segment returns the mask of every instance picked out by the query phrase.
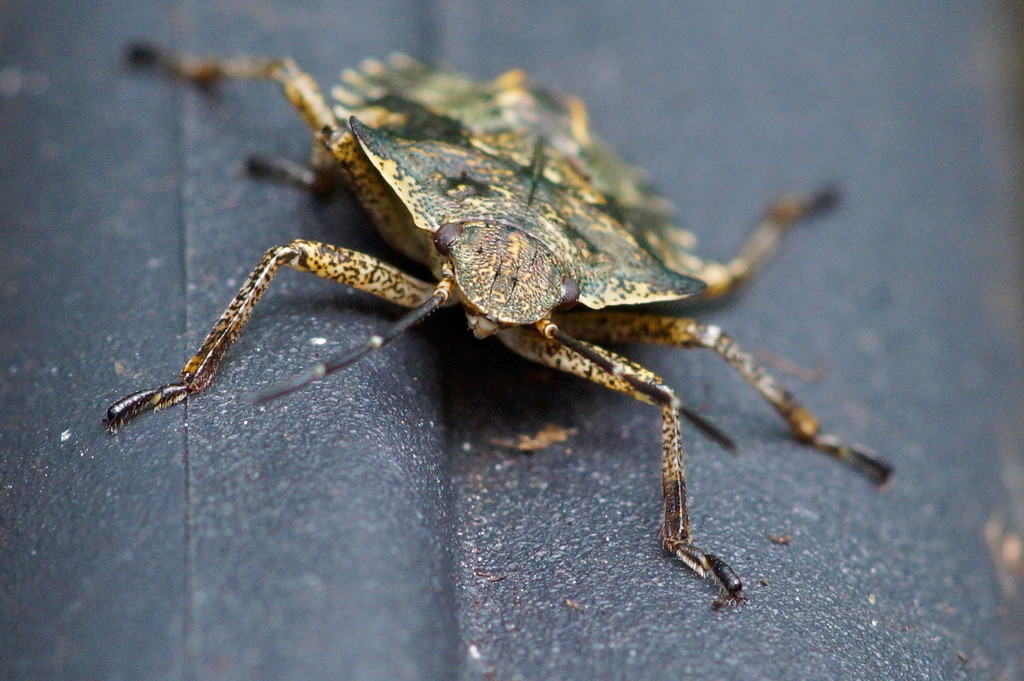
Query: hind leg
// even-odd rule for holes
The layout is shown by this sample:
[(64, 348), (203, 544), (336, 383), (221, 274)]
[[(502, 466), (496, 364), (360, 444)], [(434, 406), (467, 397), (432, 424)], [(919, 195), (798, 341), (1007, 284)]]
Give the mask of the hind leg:
[(279, 84), (289, 102), (302, 116), (316, 137), (308, 167), (284, 159), (260, 155), (250, 157), (246, 167), (251, 174), (296, 185), (318, 196), (324, 196), (338, 186), (339, 178), (334, 157), (322, 147), (321, 133), (326, 129), (333, 130), (339, 127), (339, 123), (315, 80), (301, 69), (289, 58), (268, 58), (247, 56), (226, 58), (212, 58), (181, 55), (150, 44), (140, 43), (128, 47), (126, 58), (133, 66), (158, 69), (167, 74), (205, 88), (224, 80), (269, 80)]
[(797, 223), (828, 211), (838, 202), (838, 194), (833, 188), (825, 187), (814, 193), (804, 196), (784, 196), (772, 203), (735, 257), (725, 263), (705, 260), (687, 251), (665, 245), (657, 249), (669, 264), (679, 270), (695, 276), (709, 285), (703, 297), (715, 298), (729, 294), (743, 285), (776, 251), (783, 235)]

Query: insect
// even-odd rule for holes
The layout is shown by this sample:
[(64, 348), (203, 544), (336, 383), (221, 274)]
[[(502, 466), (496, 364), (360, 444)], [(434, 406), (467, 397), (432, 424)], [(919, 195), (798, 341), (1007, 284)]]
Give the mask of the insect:
[(267, 158), (249, 163), (254, 171), (279, 177), (316, 191), (327, 191), (337, 175), (354, 191), (385, 240), (398, 252), (428, 267), (436, 281), (424, 281), (374, 257), (336, 246), (299, 239), (267, 251), (175, 382), (130, 394), (109, 406), (104, 423), (112, 433), (143, 411), (167, 408), (205, 389), (275, 274), (284, 266), (336, 281), (412, 310), (360, 345), (258, 395), (257, 401), (282, 396), (343, 368), (386, 345), (441, 307), (461, 305), (476, 338), (495, 336), (511, 350), (538, 363), (576, 375), (658, 407), (661, 415), (663, 516), (661, 539), (665, 551), (720, 589), (716, 606), (744, 601), (742, 580), (726, 561), (694, 544), (688, 518), (681, 419), (728, 448), (732, 440), (682, 403), (655, 373), (597, 343), (643, 342), (712, 350), (734, 368), (788, 423), (796, 439), (858, 469), (880, 485), (888, 479), (890, 466), (870, 451), (821, 432), (818, 419), (720, 328), (691, 319), (623, 311), (621, 307), (661, 301), (718, 297), (734, 290), (772, 254), (782, 234), (795, 222), (826, 210), (835, 201), (832, 190), (777, 201), (767, 212), (737, 256), (724, 264), (705, 260), (692, 253), (693, 235), (673, 223), (668, 205), (645, 184), (640, 174), (591, 134), (582, 101), (534, 86), (517, 69), (484, 83), (401, 56), (344, 71), (328, 102), (316, 82), (290, 59), (186, 57), (143, 43), (129, 49), (130, 61), (203, 86), (229, 79), (274, 80), (313, 131), (314, 146), (309, 168)]

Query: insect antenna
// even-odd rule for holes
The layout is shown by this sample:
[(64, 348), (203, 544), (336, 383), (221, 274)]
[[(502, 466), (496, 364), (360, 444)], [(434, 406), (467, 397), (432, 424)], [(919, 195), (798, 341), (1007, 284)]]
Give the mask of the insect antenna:
[(622, 379), (639, 392), (648, 397), (657, 404), (669, 404), (678, 409), (681, 415), (685, 418), (704, 435), (725, 449), (734, 452), (737, 448), (735, 442), (719, 428), (704, 418), (680, 404), (678, 397), (662, 386), (646, 381), (624, 369), (624, 367), (598, 352), (591, 346), (567, 334), (555, 326), (551, 332), (553, 338), (609, 373)]
[(440, 282), (431, 296), (418, 306), (397, 320), (381, 334), (373, 334), (364, 344), (335, 357), (315, 365), (306, 371), (259, 391), (247, 395), (246, 400), (254, 404), (260, 404), (289, 394), (317, 380), (347, 367), (374, 351), (384, 346), (423, 320), (447, 301), (452, 289), (451, 280), (445, 279)]

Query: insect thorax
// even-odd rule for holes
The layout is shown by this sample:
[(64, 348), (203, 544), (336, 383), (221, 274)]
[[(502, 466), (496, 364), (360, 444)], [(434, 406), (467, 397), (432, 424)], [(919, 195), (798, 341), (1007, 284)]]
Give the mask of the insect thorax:
[[(546, 244), (513, 224), (493, 219), (463, 221), (442, 226), (435, 237), (438, 248), (446, 252), (454, 269), (456, 280), (476, 335), (486, 335), (494, 330), (488, 322), (503, 326), (529, 324), (544, 318), (561, 302), (563, 285), (566, 276), (562, 264)], [(473, 317), (484, 318), (473, 324)]]

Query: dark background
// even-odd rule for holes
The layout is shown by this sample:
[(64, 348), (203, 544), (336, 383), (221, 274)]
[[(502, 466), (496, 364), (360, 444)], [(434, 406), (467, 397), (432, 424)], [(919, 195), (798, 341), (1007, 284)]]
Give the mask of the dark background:
[[(1024, 679), (1017, 561), (1022, 490), (1021, 242), (1014, 184), (1020, 169), (1010, 107), (1014, 68), (1010, 15), (992, 3), (781, 2), (465, 2), (457, 1), (0, 3), (0, 677), (6, 679)], [(873, 445), (895, 463), (897, 473), (886, 491), (788, 440), (785, 426), (711, 354), (630, 346), (628, 355), (650, 366), (741, 444), (739, 457), (687, 432), (693, 526), (701, 545), (728, 558), (750, 587), (746, 606), (714, 613), (712, 590), (659, 552), (658, 411), (646, 405), (520, 361), (494, 341), (473, 341), (457, 312), (445, 314), (336, 377), (266, 407), (249, 407), (238, 395), (287, 377), (381, 329), (397, 310), (361, 294), (287, 271), (278, 278), (207, 394), (108, 436), (99, 423), (106, 405), (127, 392), (171, 381), (265, 248), (303, 236), (386, 255), (361, 211), (346, 197), (322, 205), (294, 190), (244, 177), (243, 158), (254, 151), (305, 159), (310, 137), (273, 85), (232, 82), (207, 95), (121, 66), (121, 46), (140, 36), (201, 53), (291, 55), (328, 88), (342, 67), (398, 50), (489, 78), (513, 66), (588, 101), (595, 130), (649, 170), (711, 257), (728, 258), (771, 197), (833, 181), (847, 197), (840, 211), (793, 234), (774, 263), (730, 304), (701, 311), (748, 346), (816, 371), (775, 370), (840, 435)], [(529, 456), (492, 443), (537, 431), (548, 424), (578, 430), (568, 441)]]

